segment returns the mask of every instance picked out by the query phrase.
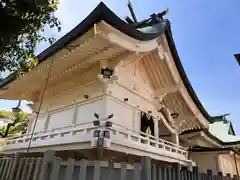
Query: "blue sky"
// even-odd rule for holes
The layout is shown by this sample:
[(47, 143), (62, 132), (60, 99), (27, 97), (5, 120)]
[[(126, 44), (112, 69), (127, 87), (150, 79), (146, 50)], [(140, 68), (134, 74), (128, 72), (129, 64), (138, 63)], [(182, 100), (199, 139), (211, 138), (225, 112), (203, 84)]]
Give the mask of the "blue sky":
[[(188, 0), (150, 0), (146, 1), (140, 0), (131, 0), (139, 20), (146, 18), (152, 13), (159, 12), (165, 8), (169, 8), (169, 13), (166, 17), (172, 22), (172, 29), (176, 45), (182, 62), (193, 87), (202, 103), (211, 115), (216, 115), (225, 113), (229, 113), (237, 133), (240, 134), (240, 115), (238, 111), (240, 111), (240, 68), (237, 63), (232, 54), (240, 51), (240, 31), (239, 14), (240, 0), (234, 0), (229, 1), (219, 0), (196, 0), (192, 1)], [(60, 0), (60, 4), (59, 9), (56, 14), (59, 18), (62, 24), (62, 32), (58, 34), (54, 31), (50, 30), (45, 31), (47, 34), (59, 38), (70, 30), (85, 18), (97, 5), (101, 1), (93, 0), (84, 1), (76, 0)], [(129, 14), (127, 7), (127, 0), (106, 0), (105, 2), (118, 16), (123, 17)], [(17, 102), (0, 101), (0, 108), (5, 109), (11, 108)], [(38, 47), (37, 52), (41, 52), (47, 46), (43, 44)]]

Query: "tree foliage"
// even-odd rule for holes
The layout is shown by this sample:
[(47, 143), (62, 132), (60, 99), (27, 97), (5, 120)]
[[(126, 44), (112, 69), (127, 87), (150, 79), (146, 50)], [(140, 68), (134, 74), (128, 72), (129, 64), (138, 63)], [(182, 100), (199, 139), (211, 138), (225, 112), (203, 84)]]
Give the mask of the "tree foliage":
[[(5, 118), (9, 118), (10, 120), (7, 124), (0, 126), (0, 137), (4, 138), (12, 135), (21, 134), (25, 133), (27, 129), (29, 119), (26, 113), (22, 111), (18, 112), (11, 112), (7, 111), (9, 112), (4, 112), (4, 114), (8, 114)], [(1, 111), (0, 111), (1, 114), (3, 112)]]
[(54, 38), (50, 37), (46, 37), (42, 36), (45, 27), (48, 26), (51, 28), (55, 28), (59, 31), (61, 30), (60, 23), (54, 14), (57, 9), (58, 3), (59, 5), (59, 0), (1, 0), (0, 3), (0, 43), (0, 71), (13, 71), (21, 69), (25, 70), (25, 69), (29, 70), (28, 66), (33, 64), (29, 64), (35, 57), (34, 52), (36, 48), (36, 45), (42, 41), (47, 41), (53, 44)]
[(27, 113), (23, 112), (18, 106), (20, 106), (20, 102), (19, 105), (15, 108), (12, 109), (12, 111), (3, 111), (5, 110), (0, 111), (0, 118), (3, 119), (7, 119), (8, 121), (8, 123), (0, 126), (0, 137), (4, 138), (13, 135), (26, 133), (27, 128), (29, 120)]

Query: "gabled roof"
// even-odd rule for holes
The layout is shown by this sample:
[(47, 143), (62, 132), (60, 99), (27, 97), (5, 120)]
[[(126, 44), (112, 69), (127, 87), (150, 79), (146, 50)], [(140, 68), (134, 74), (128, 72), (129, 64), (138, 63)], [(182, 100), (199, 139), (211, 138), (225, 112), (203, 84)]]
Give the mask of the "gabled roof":
[[(232, 136), (230, 137), (231, 138), (227, 137), (228, 135), (223, 135), (225, 134), (218, 136), (218, 135), (213, 133), (209, 131), (210, 130), (206, 128), (203, 128), (199, 129), (193, 129), (182, 132), (180, 135), (188, 134), (198, 132), (203, 132), (206, 136), (210, 138), (219, 144), (223, 146), (231, 146), (240, 145), (240, 137), (236, 136), (230, 135), (229, 136)], [(234, 137), (236, 138), (233, 138)]]
[(239, 151), (234, 149), (235, 148), (210, 148), (198, 146), (197, 147), (193, 147), (188, 149), (188, 151), (193, 152), (220, 152), (218, 151), (223, 152), (233, 152), (237, 154), (238, 155), (240, 155), (240, 152)]
[[(167, 39), (170, 50), (174, 60), (176, 66), (178, 70), (182, 80), (189, 94), (203, 116), (208, 120), (210, 120), (210, 116), (201, 103), (191, 85), (189, 79), (188, 79), (181, 62), (172, 35), (170, 22), (167, 20), (163, 20), (160, 22), (160, 26), (156, 27), (151, 26), (153, 27), (138, 29), (133, 26), (127, 23), (114, 14), (105, 4), (101, 2), (85, 19), (72, 30), (60, 39), (37, 56), (39, 63), (41, 63), (49, 57), (61, 49), (67, 46), (71, 42), (86, 32), (91, 28), (97, 23), (101, 21), (105, 21), (107, 23), (120, 31), (125, 34), (137, 40), (146, 41), (154, 39), (158, 37), (164, 33)], [(17, 78), (17, 74), (13, 73), (1, 81), (0, 82), (0, 88), (3, 88)]]

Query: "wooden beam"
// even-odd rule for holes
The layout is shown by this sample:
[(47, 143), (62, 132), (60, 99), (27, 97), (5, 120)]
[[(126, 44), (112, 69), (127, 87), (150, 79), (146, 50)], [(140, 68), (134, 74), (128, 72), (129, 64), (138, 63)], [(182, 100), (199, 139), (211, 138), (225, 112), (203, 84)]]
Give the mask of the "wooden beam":
[(168, 94), (174, 93), (178, 91), (180, 89), (179, 85), (175, 85), (173, 86), (159, 89), (154, 92), (154, 97), (160, 97), (164, 95), (165, 93)]

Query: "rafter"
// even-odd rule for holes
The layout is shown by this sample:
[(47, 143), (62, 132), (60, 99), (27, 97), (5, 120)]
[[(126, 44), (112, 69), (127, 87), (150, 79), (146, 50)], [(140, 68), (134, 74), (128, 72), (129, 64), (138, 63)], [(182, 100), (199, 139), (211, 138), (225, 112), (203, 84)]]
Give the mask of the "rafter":
[(178, 91), (179, 91), (180, 87), (180, 85), (174, 85), (174, 86), (163, 88), (157, 90), (153, 93), (155, 98), (163, 96), (165, 94), (169, 94), (174, 93)]

